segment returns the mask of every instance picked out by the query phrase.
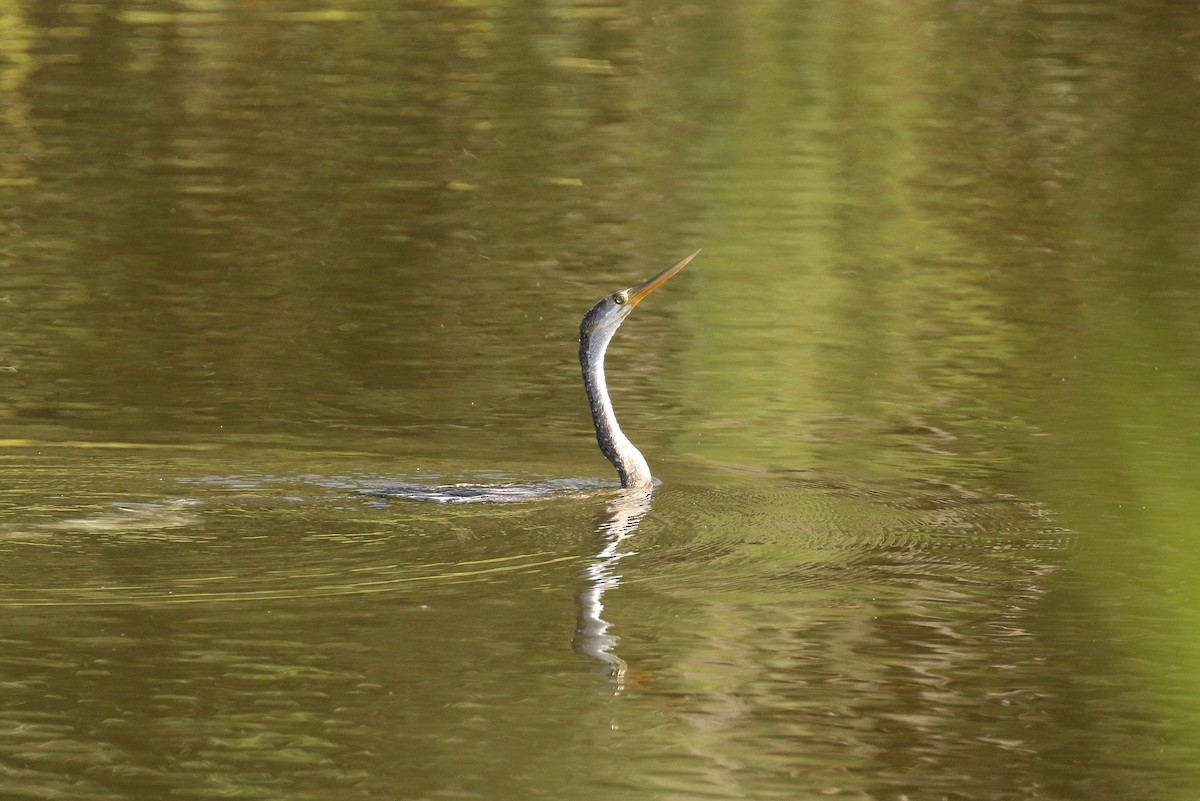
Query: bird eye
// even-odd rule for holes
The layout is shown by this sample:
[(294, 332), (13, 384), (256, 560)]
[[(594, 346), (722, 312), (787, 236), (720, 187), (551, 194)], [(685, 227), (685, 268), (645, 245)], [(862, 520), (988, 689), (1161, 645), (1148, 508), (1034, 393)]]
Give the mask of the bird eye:
[(620, 291), (615, 293), (613, 297), (614, 301), (619, 305), (625, 305), (628, 300), (628, 294), (624, 291)]

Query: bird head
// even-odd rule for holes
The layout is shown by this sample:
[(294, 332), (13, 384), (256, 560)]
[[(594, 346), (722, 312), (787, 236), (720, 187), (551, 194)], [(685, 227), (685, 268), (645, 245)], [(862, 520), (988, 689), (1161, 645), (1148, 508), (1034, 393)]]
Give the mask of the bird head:
[(615, 292), (598, 301), (582, 320), (580, 331), (581, 341), (602, 334), (607, 341), (637, 304), (681, 270), (701, 251), (698, 250), (650, 279), (626, 289)]

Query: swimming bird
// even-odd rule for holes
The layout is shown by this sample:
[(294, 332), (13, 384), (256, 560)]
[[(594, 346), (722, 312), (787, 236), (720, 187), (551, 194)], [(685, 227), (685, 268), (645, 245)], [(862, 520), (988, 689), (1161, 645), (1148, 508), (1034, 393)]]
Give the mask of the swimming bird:
[(617, 330), (636, 305), (685, 267), (700, 251), (698, 250), (652, 278), (629, 288), (610, 294), (596, 303), (583, 317), (580, 328), (579, 359), (600, 450), (616, 469), (624, 488), (645, 488), (653, 486), (651, 472), (644, 456), (623, 433), (617, 421), (605, 380), (604, 359), (609, 344)]

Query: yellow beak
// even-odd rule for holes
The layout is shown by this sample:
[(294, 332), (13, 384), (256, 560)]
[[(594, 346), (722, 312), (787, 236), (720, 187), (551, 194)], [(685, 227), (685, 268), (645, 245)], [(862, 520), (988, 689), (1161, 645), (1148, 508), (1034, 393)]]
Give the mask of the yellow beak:
[(655, 276), (626, 290), (627, 299), (627, 305), (630, 309), (685, 267), (701, 250), (698, 250)]

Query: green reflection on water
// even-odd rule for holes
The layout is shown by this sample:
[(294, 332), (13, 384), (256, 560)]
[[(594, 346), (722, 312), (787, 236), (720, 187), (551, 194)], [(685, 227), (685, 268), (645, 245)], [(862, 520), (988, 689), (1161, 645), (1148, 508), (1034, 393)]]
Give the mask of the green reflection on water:
[[(781, 3), (613, 5), (359, 2), (336, 8), (7, 6), (0, 10), (0, 318), (0, 456), (6, 469), (0, 599), (8, 599), (4, 760), (16, 792), (74, 799), (219, 794), (295, 798), (471, 795), (560, 798), (581, 791), (625, 795), (929, 797), (1194, 798), (1198, 712), (1195, 565), (1200, 219), (1196, 8), (1170, 3)], [(591, 436), (574, 354), (577, 319), (592, 302), (703, 245), (703, 256), (624, 326), (610, 359), (621, 420), (666, 484), (610, 574), (604, 614), (629, 673), (620, 692), (569, 646), (583, 564), (602, 564), (603, 500), (521, 509), (363, 508), (353, 490), (386, 483), (608, 476)]]

